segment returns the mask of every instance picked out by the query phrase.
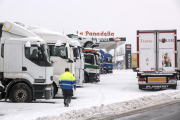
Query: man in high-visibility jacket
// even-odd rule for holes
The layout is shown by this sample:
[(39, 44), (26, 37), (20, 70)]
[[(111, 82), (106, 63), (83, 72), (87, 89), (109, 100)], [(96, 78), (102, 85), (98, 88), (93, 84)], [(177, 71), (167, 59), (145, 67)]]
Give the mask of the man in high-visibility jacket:
[(69, 68), (66, 68), (65, 71), (65, 73), (64, 73), (60, 76), (59, 81), (60, 86), (62, 89), (63, 94), (64, 98), (64, 103), (65, 107), (69, 107), (69, 103), (71, 102), (71, 98), (73, 95), (73, 87), (76, 91), (76, 82), (74, 76), (69, 72)]

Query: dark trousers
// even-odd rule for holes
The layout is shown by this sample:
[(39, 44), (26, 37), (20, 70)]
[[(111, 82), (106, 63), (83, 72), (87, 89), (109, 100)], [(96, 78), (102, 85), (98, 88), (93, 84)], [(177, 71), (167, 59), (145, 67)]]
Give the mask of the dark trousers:
[(64, 101), (64, 105), (65, 103), (66, 98), (69, 102), (70, 103), (71, 102), (71, 98), (73, 95), (73, 90), (71, 89), (62, 89), (63, 93)]

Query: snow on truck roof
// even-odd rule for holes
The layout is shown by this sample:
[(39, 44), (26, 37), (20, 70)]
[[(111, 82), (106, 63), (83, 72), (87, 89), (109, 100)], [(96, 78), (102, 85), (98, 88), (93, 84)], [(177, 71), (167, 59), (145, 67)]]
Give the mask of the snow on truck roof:
[(25, 28), (18, 24), (13, 22), (7, 21), (5, 21), (2, 28), (2, 31), (4, 31), (17, 35), (25, 37), (37, 37), (37, 35), (36, 35)]
[(31, 31), (39, 36), (43, 39), (46, 40), (47, 43), (53, 43), (53, 44), (57, 42), (59, 40), (61, 40), (62, 43), (67, 43), (71, 44), (71, 42), (69, 38), (67, 36), (60, 33), (56, 31), (50, 29), (34, 26), (29, 26), (27, 29)]
[[(25, 28), (24, 25), (18, 22), (14, 22), (6, 21), (4, 23), (0, 23), (1, 30), (0, 31), (0, 37), (6, 37), (10, 39), (8, 40), (24, 41), (36, 42), (38, 41), (43, 43), (47, 43), (46, 42), (35, 34)], [(20, 39), (18, 38), (17, 40), (17, 36), (21, 37), (20, 38)], [(4, 34), (3, 32), (4, 30)], [(8, 34), (9, 33), (11, 34)]]

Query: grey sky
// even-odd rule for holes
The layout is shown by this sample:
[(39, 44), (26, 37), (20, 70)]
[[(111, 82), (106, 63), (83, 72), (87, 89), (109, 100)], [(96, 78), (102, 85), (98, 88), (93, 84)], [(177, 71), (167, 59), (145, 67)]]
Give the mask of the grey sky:
[(95, 32), (110, 31), (115, 33), (115, 38), (116, 36), (123, 37), (127, 37), (127, 43), (132, 44), (132, 52), (136, 52), (136, 30), (171, 29), (178, 29), (178, 35), (180, 35), (180, 0), (0, 0), (0, 22), (4, 22), (5, 20), (14, 21), (18, 21), (23, 23), (28, 26), (29, 25), (33, 25), (50, 28), (58, 31), (62, 33), (62, 26), (65, 33), (76, 33), (76, 31), (82, 32), (89, 31)]

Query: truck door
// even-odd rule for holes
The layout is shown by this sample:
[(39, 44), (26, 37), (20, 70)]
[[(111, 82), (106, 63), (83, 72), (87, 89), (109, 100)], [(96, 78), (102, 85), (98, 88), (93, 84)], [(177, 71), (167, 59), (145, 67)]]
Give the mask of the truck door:
[(45, 69), (46, 63), (44, 57), (45, 59), (45, 57), (43, 53), (43, 51), (42, 47), (37, 46), (39, 45), (34, 44), (32, 45), (30, 46), (32, 47), (25, 47), (25, 45), (23, 45), (23, 64), (22, 68), (24, 75), (24, 76), (32, 78), (31, 81), (31, 83), (45, 83), (46, 81), (46, 67)]
[(158, 38), (159, 46), (159, 71), (167, 72), (171, 72), (175, 71), (176, 65), (176, 52), (175, 54), (176, 48), (176, 39), (175, 34), (177, 33), (173, 32), (159, 32), (157, 33), (159, 40)]
[(16, 43), (18, 44), (14, 43), (13, 44), (11, 43), (6, 43), (9, 41), (5, 41), (5, 44), (1, 46), (4, 46), (4, 55), (1, 57), (4, 57), (4, 76), (8, 78), (21, 78), (22, 76), (22, 44), (20, 43)]
[(155, 56), (156, 58), (155, 53), (156, 37), (156, 33), (152, 32), (144, 33), (145, 32), (140, 32), (138, 33), (139, 37), (137, 43), (138, 44), (137, 48), (138, 50), (136, 51), (140, 51), (138, 55), (138, 63), (139, 73), (140, 71), (145, 72), (154, 72), (155, 70), (156, 63), (155, 62)]
[[(80, 57), (78, 48), (73, 48), (73, 54), (76, 60), (75, 65), (75, 79), (78, 80), (80, 79), (80, 74), (81, 62), (80, 64), (81, 60), (80, 62)], [(78, 56), (78, 60), (77, 58)], [(79, 84), (79, 81), (78, 82)]]

